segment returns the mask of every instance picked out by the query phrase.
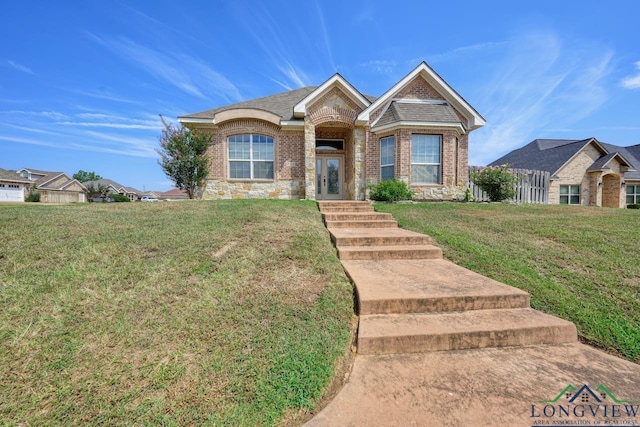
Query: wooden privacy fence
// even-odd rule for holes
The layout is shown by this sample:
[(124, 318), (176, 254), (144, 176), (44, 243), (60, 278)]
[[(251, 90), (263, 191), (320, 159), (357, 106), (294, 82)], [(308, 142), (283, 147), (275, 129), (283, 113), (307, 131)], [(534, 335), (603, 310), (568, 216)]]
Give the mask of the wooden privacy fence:
[[(545, 171), (522, 169), (509, 169), (515, 174), (517, 179), (515, 187), (516, 192), (514, 198), (509, 200), (519, 204), (524, 203), (532, 203), (547, 204), (549, 195), (550, 173)], [(483, 191), (471, 181), (471, 173), (478, 172), (484, 168), (480, 166), (469, 166), (469, 186), (475, 201), (489, 201), (489, 199)]]

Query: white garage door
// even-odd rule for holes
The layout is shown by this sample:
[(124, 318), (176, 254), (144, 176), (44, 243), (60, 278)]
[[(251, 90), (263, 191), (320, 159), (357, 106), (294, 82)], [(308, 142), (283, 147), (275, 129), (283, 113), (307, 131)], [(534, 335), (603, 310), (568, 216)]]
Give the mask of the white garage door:
[(12, 184), (0, 183), (0, 202), (24, 202), (24, 194), (21, 185)]

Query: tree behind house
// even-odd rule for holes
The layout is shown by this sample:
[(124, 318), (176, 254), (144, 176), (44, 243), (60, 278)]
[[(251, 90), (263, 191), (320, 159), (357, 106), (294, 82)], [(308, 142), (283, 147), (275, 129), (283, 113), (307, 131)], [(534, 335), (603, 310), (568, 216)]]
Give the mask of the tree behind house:
[(82, 183), (90, 181), (97, 181), (103, 178), (99, 175), (98, 175), (93, 171), (89, 172), (82, 170), (80, 170), (73, 175), (73, 179), (75, 179)]
[(213, 137), (209, 134), (197, 132), (183, 126), (175, 127), (168, 123), (160, 116), (164, 127), (160, 141), (161, 150), (157, 150), (161, 157), (159, 163), (166, 175), (175, 183), (176, 187), (187, 192), (189, 199), (195, 198), (199, 193), (209, 172), (209, 159), (206, 153)]

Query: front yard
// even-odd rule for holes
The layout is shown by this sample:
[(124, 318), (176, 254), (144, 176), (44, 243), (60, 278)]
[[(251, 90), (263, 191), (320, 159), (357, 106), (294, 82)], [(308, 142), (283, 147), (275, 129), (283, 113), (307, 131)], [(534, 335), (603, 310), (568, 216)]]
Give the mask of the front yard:
[(402, 227), (430, 235), (443, 250), (445, 257), (472, 270), (529, 292), (533, 307), (576, 323), (580, 337), (584, 341), (640, 363), (640, 211), (636, 210), (539, 205), (474, 204), (453, 203), (421, 203), (396, 205), (376, 204), (376, 210), (393, 214)]
[(345, 277), (314, 202), (230, 201), (210, 202), (0, 206), (0, 424), (37, 425), (69, 424), (271, 425), (298, 417), (320, 398), (341, 360), (344, 364), (352, 334), (353, 299), (351, 285)]

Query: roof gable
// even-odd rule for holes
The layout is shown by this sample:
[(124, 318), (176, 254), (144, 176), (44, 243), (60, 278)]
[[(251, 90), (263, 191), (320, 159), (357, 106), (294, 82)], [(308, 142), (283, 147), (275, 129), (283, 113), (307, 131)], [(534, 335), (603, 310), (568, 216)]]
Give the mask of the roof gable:
[(465, 132), (460, 119), (454, 110), (446, 101), (406, 99), (397, 99), (390, 102), (380, 114), (371, 124), (371, 130), (378, 131), (400, 126), (454, 126), (460, 128), (461, 132)]
[(326, 93), (335, 87), (339, 88), (342, 92), (363, 109), (367, 107), (372, 103), (352, 85), (339, 74), (337, 73), (330, 78), (310, 93), (293, 107), (293, 114), (295, 118), (303, 118), (307, 113), (307, 109), (322, 97)]
[(473, 130), (482, 126), (486, 123), (484, 118), (469, 104), (430, 67), (424, 61), (412, 71), (359, 114), (357, 119), (360, 123), (364, 123), (370, 120), (370, 115), (379, 108), (390, 102), (408, 85), (418, 78), (422, 78), (448, 102), (468, 120), (465, 124), (468, 130)]

